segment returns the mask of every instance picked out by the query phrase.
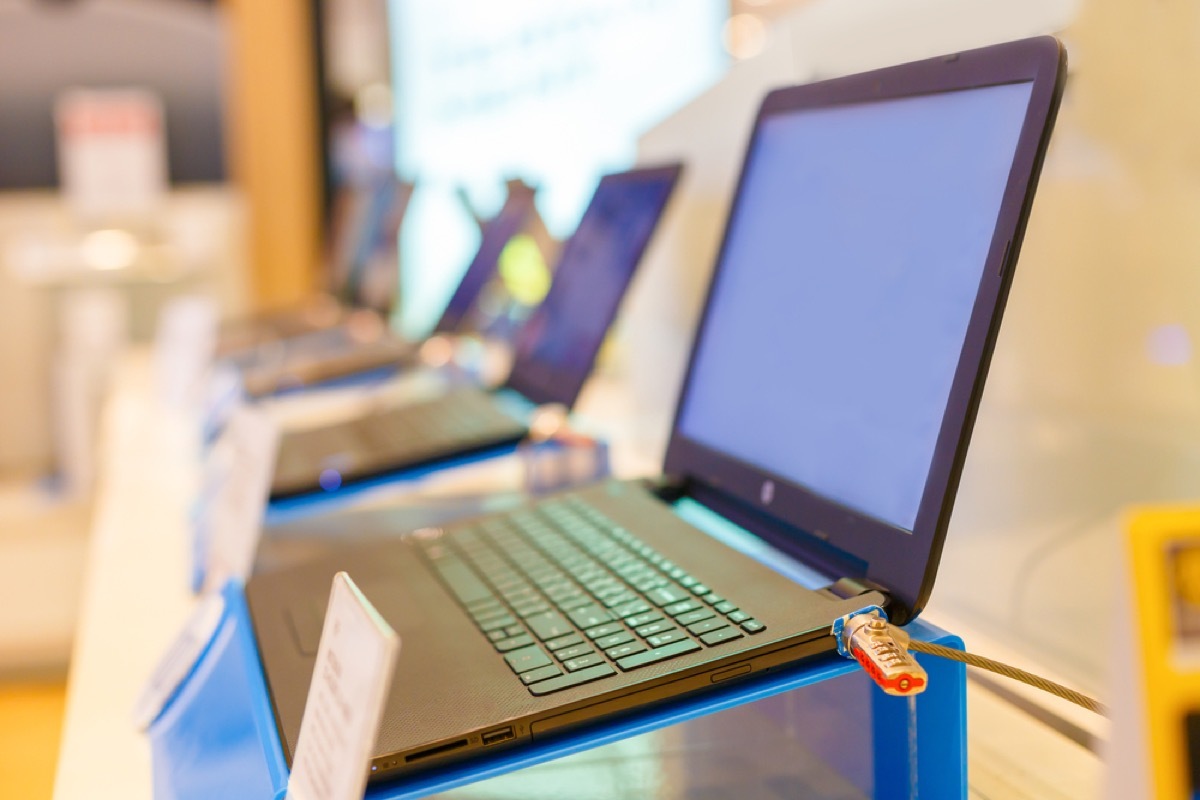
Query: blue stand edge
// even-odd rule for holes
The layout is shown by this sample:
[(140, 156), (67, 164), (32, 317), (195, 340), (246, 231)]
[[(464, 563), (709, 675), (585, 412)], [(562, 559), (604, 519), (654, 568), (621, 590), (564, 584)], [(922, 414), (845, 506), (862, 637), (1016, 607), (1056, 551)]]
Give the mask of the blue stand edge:
[[(288, 773), (267, 692), (243, 589), (232, 581), (222, 589), (226, 611), (209, 644), (190, 673), (147, 731), (152, 744), (154, 797), (166, 800), (200, 800), (214, 797), (282, 800), (286, 794)], [(966, 798), (966, 670), (962, 663), (918, 655), (930, 676), (930, 688), (915, 699), (917, 714), (906, 700), (889, 696), (871, 687), (871, 720), (846, 720), (846, 725), (868, 725), (873, 757), (857, 761), (872, 764), (874, 797)], [(804, 687), (823, 683), (836, 693), (845, 682), (832, 680), (846, 675), (868, 681), (856, 663), (831, 655), (786, 671), (730, 683), (724, 687), (508, 751), (369, 788), (367, 800), (405, 800), (430, 795)], [(915, 638), (961, 649), (961, 639), (918, 620), (907, 628)]]

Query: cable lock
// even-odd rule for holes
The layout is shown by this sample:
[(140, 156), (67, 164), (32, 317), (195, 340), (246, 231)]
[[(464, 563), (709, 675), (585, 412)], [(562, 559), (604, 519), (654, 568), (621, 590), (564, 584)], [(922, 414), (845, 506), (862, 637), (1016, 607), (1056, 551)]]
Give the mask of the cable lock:
[(836, 620), (830, 631), (837, 641), (837, 650), (843, 656), (857, 661), (872, 678), (886, 693), (898, 696), (911, 696), (924, 691), (928, 684), (928, 675), (908, 650), (957, 661), (1017, 680), (1103, 715), (1108, 710), (1093, 698), (1027, 671), (990, 659), (939, 645), (912, 640), (906, 631), (889, 623), (882, 609), (877, 606), (870, 606)]

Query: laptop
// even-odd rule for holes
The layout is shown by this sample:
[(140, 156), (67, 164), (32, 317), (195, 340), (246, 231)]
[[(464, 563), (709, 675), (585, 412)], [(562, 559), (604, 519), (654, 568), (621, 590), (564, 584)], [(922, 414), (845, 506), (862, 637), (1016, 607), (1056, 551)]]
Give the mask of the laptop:
[[(397, 337), (380, 314), (373, 312), (347, 312), (344, 307), (334, 304), (326, 328), (302, 336), (280, 337), (286, 341), (268, 340), (233, 363), (240, 368), (247, 396), (258, 398), (288, 389), (307, 386), (376, 370), (402, 368), (416, 364), (419, 344)], [(510, 191), (502, 208), (483, 228), (480, 245), (433, 331), (435, 336), (460, 332), (467, 314), (497, 269), (500, 256), (507, 243), (522, 230), (534, 212), (532, 191), (521, 185), (517, 191)], [(345, 290), (360, 294), (372, 261), (369, 251), (351, 257), (359, 266), (347, 277)], [(376, 208), (376, 216), (397, 220), (396, 203)], [(313, 305), (312, 313), (320, 312), (320, 306)]]
[[(331, 578), (346, 569), (405, 641), (370, 764), (371, 777), (383, 779), (499, 751), (730, 681), (788, 667), (833, 649), (832, 622), (874, 603), (900, 625), (918, 616), (930, 593), (967, 444), (1064, 80), (1065, 55), (1056, 39), (1038, 38), (772, 92), (758, 114), (677, 406), (662, 477), (652, 482), (609, 481), (532, 501), (514, 510), (343, 549), (304, 565), (252, 577), (246, 590), (269, 693), (287, 759), (294, 752)], [(821, 579), (806, 589), (765, 565), (796, 558)], [(711, 523), (740, 531), (742, 544), (717, 533)]]
[(394, 285), (387, 297), (363, 298), (364, 273), (371, 271), (375, 254), (398, 235), (415, 188), (412, 182), (391, 177), (367, 184), (342, 186), (336, 193), (331, 213), (328, 253), (330, 290), (302, 305), (273, 310), (226, 322), (222, 327), (218, 351), (219, 356), (245, 360), (255, 356), (255, 348), (293, 338), (306, 336), (328, 330), (342, 324), (353, 309), (374, 307), (363, 300), (372, 299), (390, 306), (394, 301)]
[(505, 383), (495, 392), (472, 385), (458, 387), (430, 400), (381, 409), (351, 420), (286, 433), (281, 441), (271, 493), (272, 499), (330, 489), (388, 473), (430, 465), (510, 445), (525, 437), (532, 408), (552, 403), (571, 408), (585, 382), (608, 329), (681, 172), (681, 164), (671, 164), (602, 176), (576, 230), (562, 251), (548, 294), (525, 322), (515, 344), (513, 366)]

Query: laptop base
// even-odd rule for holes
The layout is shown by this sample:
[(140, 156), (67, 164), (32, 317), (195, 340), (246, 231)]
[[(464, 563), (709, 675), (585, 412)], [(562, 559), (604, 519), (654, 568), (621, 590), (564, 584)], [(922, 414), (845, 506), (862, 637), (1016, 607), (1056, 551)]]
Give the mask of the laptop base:
[[(603, 761), (603, 773), (610, 776), (613, 764), (638, 756), (639, 772), (650, 770), (657, 788), (669, 774), (690, 776), (697, 766), (676, 767), (681, 747), (701, 763), (748, 764), (747, 779), (804, 788), (804, 796), (821, 796), (795, 772), (801, 750), (822, 769), (819, 783), (839, 797), (906, 795), (911, 784), (919, 797), (961, 797), (966, 795), (965, 668), (959, 663), (920, 657), (930, 676), (929, 690), (914, 699), (916, 742), (909, 742), (910, 701), (884, 695), (854, 663), (831, 655), (782, 671), (728, 683), (725, 688), (675, 700), (576, 731), (569, 731), (516, 748), (501, 747), (461, 764), (420, 773), (369, 788), (367, 797), (376, 800), (423, 797), (528, 768), (530, 785), (561, 786), (566, 766), (560, 763), (539, 771), (537, 765), (639, 736)], [(232, 583), (224, 587), (225, 614), (201, 660), (151, 728), (155, 796), (188, 800), (246, 793), (248, 787), (262, 787), (261, 796), (283, 796), (288, 773), (266, 689), (247, 606), (240, 584)], [(786, 736), (795, 747), (767, 748), (742, 734), (746, 720), (778, 727), (775, 736)], [(919, 620), (907, 627), (914, 638), (959, 648), (962, 640)], [(765, 760), (777, 752), (786, 753), (787, 764)], [(623, 783), (612, 783), (613, 797), (630, 788)], [(919, 757), (912, 776), (908, 757), (913, 751)], [(519, 775), (506, 779), (506, 786), (525, 778)], [(577, 764), (582, 776), (588, 774), (585, 762)]]

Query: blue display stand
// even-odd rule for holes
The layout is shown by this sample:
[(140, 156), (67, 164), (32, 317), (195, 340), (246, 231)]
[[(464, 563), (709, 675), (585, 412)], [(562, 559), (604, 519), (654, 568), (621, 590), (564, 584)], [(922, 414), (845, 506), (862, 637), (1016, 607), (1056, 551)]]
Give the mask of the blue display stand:
[(519, 444), (505, 444), (467, 455), (446, 459), (419, 467), (388, 472), (372, 478), (356, 481), (329, 491), (316, 491), (270, 502), (266, 512), (264, 524), (268, 526), (281, 524), (316, 514), (327, 513), (342, 509), (361, 501), (366, 493), (383, 489), (398, 491), (415, 487), (422, 481), (434, 474), (512, 455), (518, 451)]
[[(371, 787), (366, 798), (377, 800), (423, 797), (483, 781), (497, 781), (496, 796), (568, 796), (555, 781), (567, 767), (604, 776), (621, 775), (624, 782), (578, 786), (587, 797), (622, 796), (727, 796), (750, 781), (766, 782), (789, 796), (821, 797), (824, 790), (837, 797), (958, 798), (966, 797), (965, 668), (956, 662), (918, 655), (930, 675), (929, 689), (912, 700), (889, 697), (878, 690), (853, 662), (831, 655), (789, 671), (733, 682), (718, 689), (575, 732), (394, 782)], [(195, 667), (151, 726), (155, 796), (164, 800), (208, 800), (212, 798), (283, 798), (289, 773), (283, 758), (241, 585), (233, 583), (224, 588), (225, 615)], [(918, 621), (908, 627), (914, 638), (960, 648), (960, 639)], [(705, 769), (734, 784), (703, 785)], [(620, 750), (609, 760), (585, 760), (606, 752), (606, 745)]]

